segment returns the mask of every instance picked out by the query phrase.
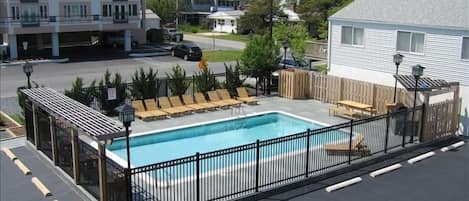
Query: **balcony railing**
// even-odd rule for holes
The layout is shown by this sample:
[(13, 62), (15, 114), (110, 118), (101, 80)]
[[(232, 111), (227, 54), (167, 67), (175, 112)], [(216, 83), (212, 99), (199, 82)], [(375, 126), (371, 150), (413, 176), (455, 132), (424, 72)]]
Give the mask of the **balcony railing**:
[(125, 13), (114, 13), (113, 15), (113, 19), (114, 23), (128, 23), (128, 20), (129, 16), (127, 12)]
[(31, 16), (23, 16), (21, 17), (21, 21), (22, 27), (36, 27), (40, 26), (40, 17), (38, 16), (34, 16), (35, 15)]
[(20, 3), (38, 3), (38, 0), (20, 0)]

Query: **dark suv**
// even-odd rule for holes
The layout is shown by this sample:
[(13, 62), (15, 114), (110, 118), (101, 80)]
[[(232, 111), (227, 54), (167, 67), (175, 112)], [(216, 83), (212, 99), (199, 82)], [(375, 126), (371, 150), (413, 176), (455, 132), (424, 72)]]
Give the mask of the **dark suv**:
[(179, 44), (177, 45), (171, 49), (171, 55), (183, 58), (185, 60), (194, 60), (199, 61), (202, 57), (202, 50), (197, 46), (193, 44)]

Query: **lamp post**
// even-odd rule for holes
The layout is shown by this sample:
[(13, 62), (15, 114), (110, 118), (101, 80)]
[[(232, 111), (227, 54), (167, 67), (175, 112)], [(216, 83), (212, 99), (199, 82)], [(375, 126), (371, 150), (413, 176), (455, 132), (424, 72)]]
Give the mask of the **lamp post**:
[(31, 74), (33, 71), (33, 65), (30, 63), (26, 61), (24, 65), (23, 66), (23, 72), (26, 74), (27, 78), (28, 89), (31, 88), (30, 78)]
[(135, 109), (131, 106), (126, 103), (116, 108), (115, 109), (116, 113), (117, 111), (119, 115), (119, 120), (122, 122), (125, 127), (126, 137), (126, 141), (127, 161), (126, 175), (127, 187), (127, 201), (131, 201), (132, 197), (131, 187), (130, 168), (131, 168), (130, 161), (130, 156), (129, 135), (129, 128), (131, 124), (132, 120), (133, 122), (135, 118)]
[[(402, 63), (403, 59), (404, 56), (398, 53), (397, 52), (394, 56), (393, 54), (393, 60), (396, 66), (396, 72), (395, 74), (397, 77), (398, 73), (399, 65)], [(393, 101), (394, 105), (396, 103), (396, 99), (397, 85), (397, 78), (395, 78), (394, 96)]]
[(413, 143), (413, 140), (415, 132), (414, 118), (416, 109), (416, 99), (418, 87), (418, 81), (423, 74), (423, 70), (426, 68), (418, 64), (414, 66), (412, 66), (412, 75), (414, 76), (415, 80), (414, 98), (412, 116), (412, 132), (410, 141)]
[(287, 39), (286, 37), (282, 44), (283, 45), (284, 53), (283, 69), (286, 69), (286, 59), (287, 49), (288, 49), (290, 44), (289, 43), (288, 37)]

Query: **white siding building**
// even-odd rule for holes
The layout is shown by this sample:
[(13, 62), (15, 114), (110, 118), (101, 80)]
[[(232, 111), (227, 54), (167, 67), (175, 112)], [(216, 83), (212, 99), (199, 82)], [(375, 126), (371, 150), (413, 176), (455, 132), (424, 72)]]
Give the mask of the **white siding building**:
[(237, 33), (237, 27), (239, 18), (244, 15), (244, 11), (236, 10), (232, 11), (218, 11), (207, 16), (208, 19), (212, 20), (212, 31), (215, 32), (236, 33)]
[(461, 95), (463, 99), (462, 116), (469, 106), (469, 0), (356, 0), (329, 18), (329, 56), (328, 62), (330, 69), (330, 74), (355, 79), (394, 86), (394, 80), (393, 75), (396, 69), (392, 55), (398, 52), (405, 56), (404, 60), (399, 69), (399, 74), (411, 74), (411, 66), (419, 64), (425, 67), (424, 75), (435, 79), (443, 79), (449, 82), (459, 82), (461, 86)]

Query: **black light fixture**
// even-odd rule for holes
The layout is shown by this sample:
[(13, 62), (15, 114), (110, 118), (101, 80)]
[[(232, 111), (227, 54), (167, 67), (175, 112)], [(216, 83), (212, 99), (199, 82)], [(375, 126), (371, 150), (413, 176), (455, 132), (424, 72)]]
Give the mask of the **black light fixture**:
[[(397, 76), (398, 75), (398, 71), (399, 67), (403, 60), (404, 56), (399, 53), (395, 53), (397, 54), (393, 55), (393, 60), (396, 66), (396, 71), (395, 75)], [(393, 101), (394, 105), (396, 103), (396, 99), (397, 83), (397, 78), (395, 78), (394, 96)]]
[(23, 72), (26, 74), (27, 78), (28, 89), (31, 88), (30, 77), (33, 71), (33, 65), (30, 63), (26, 61), (24, 65), (23, 66)]
[(284, 58), (283, 65), (283, 69), (286, 69), (286, 59), (287, 59), (286, 57), (287, 51), (290, 45), (288, 38), (285, 38), (283, 42), (282, 43), (284, 51)]
[(412, 67), (412, 75), (414, 76), (415, 80), (414, 98), (412, 116), (412, 132), (410, 140), (412, 144), (415, 133), (415, 126), (414, 122), (416, 107), (416, 102), (418, 86), (418, 82), (420, 78), (423, 74), (423, 70), (426, 68), (418, 64), (413, 66)]
[(131, 124), (135, 119), (135, 109), (131, 106), (126, 103), (114, 109), (116, 110), (114, 111), (118, 112), (119, 116), (119, 120), (122, 122), (125, 127), (126, 136), (126, 140), (127, 160), (127, 167), (126, 171), (127, 187), (127, 192), (128, 200), (131, 200), (131, 193), (132, 193), (131, 189), (130, 168), (131, 168), (130, 161), (130, 156), (129, 135), (129, 128)]

